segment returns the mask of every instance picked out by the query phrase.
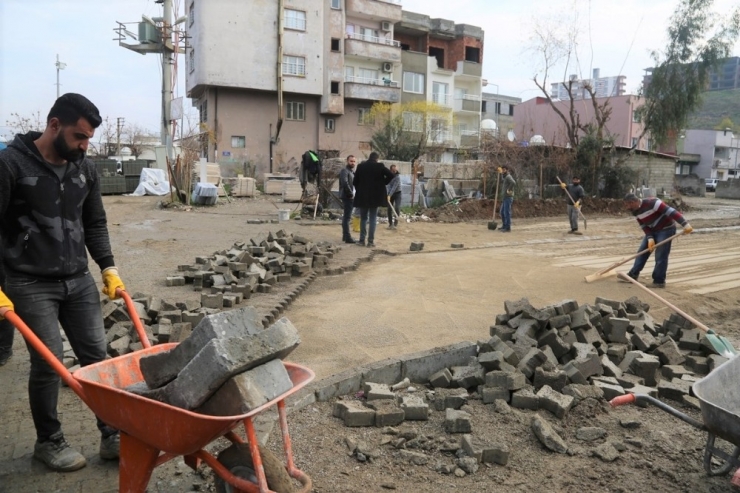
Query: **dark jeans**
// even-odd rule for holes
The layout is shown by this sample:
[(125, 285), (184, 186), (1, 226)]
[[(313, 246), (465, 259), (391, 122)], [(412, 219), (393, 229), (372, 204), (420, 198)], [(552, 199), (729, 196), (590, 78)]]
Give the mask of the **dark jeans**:
[(502, 202), (500, 210), (500, 214), (502, 221), (502, 230), (511, 230), (512, 205), (513, 201), (513, 197), (505, 197)]
[(578, 222), (579, 216), (578, 209), (572, 204), (568, 204), (567, 209), (570, 223), (571, 231), (578, 231)]
[[(653, 282), (660, 284), (665, 283), (667, 272), (669, 256), (672, 242), (669, 242), (664, 245), (660, 246), (655, 249), (655, 266), (652, 275)], [(630, 276), (636, 279), (644, 267), (647, 261), (650, 256), (650, 252), (637, 257), (632, 268), (629, 272)], [(676, 228), (675, 226), (656, 232), (652, 235), (656, 244), (676, 234)], [(638, 250), (638, 252), (646, 249), (648, 245), (647, 237), (644, 237)]]
[[(401, 192), (395, 192), (391, 197), (391, 204), (395, 210), (396, 214), (400, 214), (401, 200)], [(388, 209), (388, 213), (389, 225), (398, 225), (398, 218), (393, 215), (393, 211), (389, 205)]]
[[(48, 281), (16, 276), (9, 274), (4, 287), (7, 295), (13, 302), (17, 314), (61, 362), (63, 356), (63, 345), (59, 328), (60, 323), (82, 367), (106, 359), (106, 342), (99, 293), (92, 275), (87, 272), (82, 276), (62, 281)], [(61, 378), (51, 367), (28, 343), (31, 365), (28, 388), (30, 406), (39, 441), (43, 441), (62, 429), (56, 412)], [(98, 419), (98, 428), (105, 437), (116, 431)]]
[(0, 353), (11, 350), (13, 345), (14, 336), (15, 328), (8, 321), (3, 319), (0, 323)]
[(343, 207), (342, 230), (343, 240), (351, 239), (351, 235), (350, 224), (351, 216), (353, 209), (353, 199), (342, 198)]
[[(360, 228), (360, 243), (364, 242), (366, 238), (369, 243), (374, 243), (374, 238), (377, 220), (377, 207), (370, 208), (359, 208), (361, 221)], [(369, 222), (369, 232), (368, 229), (368, 220)]]

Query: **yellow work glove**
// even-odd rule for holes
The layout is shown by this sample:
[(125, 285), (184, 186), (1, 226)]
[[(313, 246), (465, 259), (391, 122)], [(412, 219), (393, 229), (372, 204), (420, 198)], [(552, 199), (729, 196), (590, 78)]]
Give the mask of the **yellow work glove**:
[(387, 196), (387, 200), (390, 205), (391, 202), (391, 196)]
[(693, 227), (689, 224), (688, 223), (684, 226), (682, 234), (689, 234), (693, 232), (694, 231)]
[(576, 209), (580, 210), (581, 208), (581, 204), (580, 200), (578, 201), (576, 201), (574, 205)]
[[(0, 309), (14, 310), (14, 305), (1, 289), (0, 292)], [(0, 320), (4, 319), (4, 318), (1, 314), (0, 316)], [(3, 311), (3, 315), (4, 313), (6, 311)]]
[(116, 292), (117, 289), (125, 290), (125, 287), (119, 275), (117, 268), (113, 267), (109, 267), (102, 272), (103, 282), (104, 286), (102, 292), (107, 295), (112, 300), (119, 298), (119, 296)]
[(648, 248), (649, 252), (653, 252), (655, 248), (655, 241), (653, 238), (649, 238), (648, 241)]
[(499, 167), (498, 166), (497, 171), (500, 174), (504, 173), (503, 172), (503, 168)]
[(566, 189), (567, 187), (567, 185), (565, 183), (561, 182), (560, 185), (562, 189)]

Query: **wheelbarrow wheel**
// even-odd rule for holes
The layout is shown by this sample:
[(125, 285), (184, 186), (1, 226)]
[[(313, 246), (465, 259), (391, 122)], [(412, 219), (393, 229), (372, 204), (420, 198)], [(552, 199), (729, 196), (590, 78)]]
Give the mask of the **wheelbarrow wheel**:
[[(248, 480), (256, 484), (257, 480), (250, 451), (248, 444), (232, 444), (231, 446), (219, 453), (217, 459), (224, 467), (237, 477)], [(268, 449), (258, 446), (269, 490), (279, 493), (295, 493), (295, 488), (293, 482), (282, 461)], [(216, 474), (215, 487), (217, 493), (233, 493), (233, 487)]]

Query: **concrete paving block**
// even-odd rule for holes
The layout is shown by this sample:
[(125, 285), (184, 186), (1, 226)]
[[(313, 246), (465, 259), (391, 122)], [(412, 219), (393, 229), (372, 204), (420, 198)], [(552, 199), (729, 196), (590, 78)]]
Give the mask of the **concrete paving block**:
[(115, 357), (123, 355), (129, 353), (129, 345), (131, 344), (131, 340), (130, 336), (126, 335), (115, 340), (108, 345), (108, 352), (111, 356)]
[(540, 408), (548, 410), (558, 418), (562, 419), (572, 406), (574, 398), (556, 391), (546, 385), (539, 390), (536, 394), (538, 396)]
[(702, 356), (686, 355), (685, 366), (689, 368), (698, 374), (705, 375), (709, 373), (709, 368), (708, 359)]
[(672, 338), (668, 338), (668, 340), (656, 348), (653, 352), (653, 354), (658, 356), (662, 365), (681, 365), (684, 363), (685, 359), (684, 355), (680, 352), (678, 346)]
[(484, 383), (485, 379), (485, 369), (480, 365), (476, 363), (475, 365), (463, 366), (454, 366), (450, 369), (452, 374), (452, 385), (461, 388), (467, 389), (474, 388)]
[(701, 345), (700, 340), (703, 334), (699, 329), (683, 329), (681, 337), (678, 343), (679, 348), (689, 350), (701, 350)]
[(254, 307), (244, 307), (246, 308), (211, 315), (203, 319), (195, 328), (190, 336), (173, 349), (142, 358), (140, 362), (141, 371), (148, 386), (152, 389), (160, 387), (175, 378), (178, 374), (210, 340), (217, 338), (246, 337), (257, 334), (263, 331), (258, 312)]
[(316, 400), (320, 402), (324, 402), (336, 397), (353, 394), (360, 390), (362, 382), (362, 373), (354, 369), (350, 369), (330, 376), (321, 380), (322, 386), (316, 389)]
[(630, 327), (630, 320), (616, 317), (609, 318), (604, 331), (607, 338), (608, 342), (625, 344), (629, 342), (628, 330)]
[(345, 426), (350, 427), (367, 427), (375, 425), (375, 419), (376, 411), (372, 409), (365, 407), (358, 403), (350, 402), (344, 404), (345, 406), (342, 416)]
[(170, 334), (170, 338), (169, 342), (178, 342), (180, 343), (187, 339), (191, 335), (192, 331), (192, 324), (188, 322), (184, 322), (180, 323), (176, 323), (172, 324), (172, 328)]
[(666, 398), (681, 402), (684, 395), (689, 395), (691, 387), (691, 383), (680, 379), (675, 379), (671, 381), (661, 380), (657, 386), (659, 398)]
[[(641, 385), (635, 385), (633, 388), (626, 389), (626, 393), (633, 394), (643, 394), (648, 395), (652, 397), (658, 398), (658, 391), (656, 387), (645, 386)], [(647, 408), (647, 405), (642, 406)]]
[(506, 300), (504, 303), (505, 313), (511, 317), (515, 316), (523, 311), (528, 308), (534, 309), (527, 298), (523, 298), (514, 301), (510, 300)]
[(601, 362), (603, 369), (603, 374), (607, 376), (617, 377), (621, 377), (623, 373), (621, 369), (610, 360), (608, 356), (605, 353), (601, 358)]
[(415, 383), (426, 383), (431, 375), (445, 368), (467, 365), (469, 356), (476, 356), (477, 352), (477, 344), (468, 340), (445, 347), (440, 347), (403, 356), (399, 358), (402, 364), (402, 377), (408, 378)]
[(542, 417), (536, 414), (532, 419), (531, 427), (535, 435), (542, 444), (548, 449), (557, 453), (565, 454), (568, 450), (568, 447), (566, 443), (558, 434), (550, 424)]
[(646, 386), (655, 386), (660, 379), (660, 370), (659, 372), (660, 362), (657, 357), (646, 356), (644, 357), (638, 358), (633, 361), (630, 366), (630, 371), (635, 375), (644, 379)]
[(452, 374), (446, 367), (430, 376), (429, 381), (433, 388), (445, 388), (449, 387), (452, 380)]
[(549, 326), (553, 329), (559, 329), (570, 325), (571, 321), (571, 318), (569, 314), (559, 314), (549, 319)]
[(506, 325), (494, 325), (490, 326), (489, 333), (490, 336), (499, 338), (503, 341), (511, 341), (516, 329), (511, 328)]
[(707, 359), (708, 368), (710, 372), (714, 371), (716, 368), (728, 361), (728, 358), (715, 354), (711, 354)]
[(581, 427), (576, 430), (576, 438), (583, 441), (590, 442), (604, 438), (607, 434), (607, 430), (603, 428), (597, 427)]
[(536, 368), (544, 363), (547, 359), (546, 355), (538, 348), (531, 348), (524, 356), (517, 367), (528, 379), (532, 379)]
[(645, 352), (651, 351), (655, 349), (658, 345), (657, 340), (650, 333), (643, 329), (635, 328), (631, 336), (630, 337), (630, 341), (636, 349)]
[(480, 463), (493, 463), (501, 465), (507, 465), (509, 457), (509, 448), (503, 444), (485, 444), (478, 438), (470, 434), (464, 434), (461, 443), (461, 448), (466, 455), (477, 460)]
[(511, 399), (511, 391), (505, 388), (485, 386), (481, 386), (478, 391), (481, 397), (484, 404), (490, 404), (499, 399), (506, 401), (508, 403)]
[(623, 372), (629, 371), (633, 361), (639, 358), (645, 357), (647, 354), (635, 349), (634, 351), (628, 351), (624, 356), (618, 366)]
[(645, 385), (644, 379), (634, 375), (627, 373), (622, 373), (622, 376), (616, 377), (619, 385), (626, 389), (634, 387), (636, 385)]
[(582, 400), (590, 398), (599, 400), (604, 398), (604, 394), (602, 389), (593, 385), (571, 384), (563, 388), (562, 394), (574, 397), (574, 405)]
[(410, 245), (409, 250), (412, 251), (419, 251), (423, 250), (424, 247), (424, 243), (422, 242), (412, 242)]
[(565, 372), (568, 377), (568, 381), (574, 384), (584, 385), (588, 384), (586, 377), (581, 373), (578, 368), (572, 360), (562, 367)]
[(549, 371), (545, 371), (542, 367), (538, 367), (535, 372), (533, 383), (535, 390), (538, 390), (546, 385), (551, 387), (555, 391), (561, 392), (563, 388), (567, 385), (568, 378), (566, 372), (562, 370)]
[(245, 414), (290, 390), (294, 386), (281, 360), (276, 359), (269, 362), (234, 376), (221, 386), (196, 412), (209, 415), (224, 416), (231, 416)]
[(227, 380), (233, 376), (277, 358), (282, 359), (292, 352), (300, 343), (298, 330), (284, 317), (267, 329), (248, 337), (215, 338), (210, 340), (178, 374), (176, 378), (163, 387), (151, 391), (150, 397), (186, 409), (193, 409), (199, 407)]
[(539, 397), (530, 390), (523, 389), (512, 393), (511, 400), (511, 406), (520, 409), (539, 410)]
[(402, 423), (405, 418), (405, 411), (397, 404), (395, 400), (376, 400), (368, 403), (368, 407), (375, 410), (375, 427), (396, 426)]
[(378, 400), (395, 400), (395, 394), (387, 384), (383, 384), (372, 382), (365, 382), (363, 385), (363, 389), (367, 402)]
[(374, 382), (388, 384), (393, 384), (402, 380), (402, 368), (401, 361), (397, 358), (390, 358), (363, 365), (360, 369), (363, 382)]
[(538, 346), (541, 348), (545, 346), (550, 348), (554, 355), (558, 359), (569, 352), (571, 350), (571, 346), (563, 341), (563, 340), (559, 335), (557, 330), (553, 328), (541, 334), (538, 340)]
[(603, 374), (603, 369), (599, 355), (595, 348), (591, 344), (581, 343), (573, 343), (571, 352), (573, 359), (571, 362), (586, 379), (593, 375), (599, 375)]
[(467, 412), (448, 408), (445, 412), (444, 428), (447, 433), (471, 433), (471, 415)]
[(400, 407), (404, 410), (405, 420), (415, 420), (426, 421), (429, 417), (429, 405), (425, 403), (421, 396), (414, 395), (408, 395), (400, 397)]
[(465, 389), (437, 389), (430, 401), (430, 402), (434, 409), (438, 411), (443, 411), (446, 409), (459, 409), (468, 402), (469, 394)]
[(527, 383), (525, 375), (516, 369), (514, 372), (498, 371), (492, 371), (487, 373), (485, 377), (485, 385), (488, 387), (497, 387), (512, 391), (518, 390), (524, 387)]
[(610, 400), (614, 398), (625, 394), (625, 391), (620, 385), (603, 382), (603, 381), (596, 380), (592, 382), (594, 386), (600, 388), (602, 391), (606, 400)]

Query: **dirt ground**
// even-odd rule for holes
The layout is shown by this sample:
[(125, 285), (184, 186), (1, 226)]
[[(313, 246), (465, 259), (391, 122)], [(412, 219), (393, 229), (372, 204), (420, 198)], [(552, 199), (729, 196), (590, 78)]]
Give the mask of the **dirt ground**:
[[(452, 223), (419, 221), (402, 223), (395, 232), (379, 224), (375, 242), (379, 253), (355, 272), (317, 279), (284, 313), (301, 332), (302, 344), (289, 358), (313, 369), (319, 378), (372, 361), (462, 341), (485, 339), (505, 300), (526, 297), (537, 307), (568, 299), (592, 304), (596, 296), (622, 300), (636, 295), (651, 305), (651, 313), (659, 322), (670, 315), (668, 309), (630, 285), (616, 282), (614, 278), (587, 285), (582, 278), (636, 251), (641, 235), (633, 218), (614, 213), (591, 214), (586, 207), (588, 226), (583, 236), (569, 235), (565, 210), (556, 217), (520, 218), (515, 200), (512, 233), (487, 230), (488, 217)], [(437, 452), (425, 467), (403, 463), (388, 445), (380, 446), (381, 429), (346, 429), (331, 414), (331, 402), (313, 405), (289, 417), (297, 465), (313, 477), (316, 492), (371, 491), (446, 491), (460, 488), (469, 491), (637, 491), (728, 491), (729, 478), (708, 478), (701, 467), (705, 435), (659, 410), (632, 408), (610, 410), (602, 403), (588, 402), (573, 409), (562, 422), (547, 414), (547, 420), (561, 429), (573, 455), (558, 455), (545, 451), (530, 431), (531, 411), (515, 411), (503, 415), (473, 399), (470, 405), (475, 433), (487, 440), (507, 443), (512, 451), (508, 466), (484, 466), (475, 474), (460, 478), (435, 472), (436, 462), (452, 463), (453, 458)], [(281, 228), (316, 240), (340, 241), (340, 222), (302, 220), (278, 224), (247, 224), (247, 219), (276, 219), (281, 204), (264, 197), (187, 210), (159, 207), (160, 197), (105, 197), (116, 261), (129, 291), (155, 294), (169, 300), (199, 299), (200, 294), (187, 287), (165, 288), (164, 278), (200, 255), (208, 255), (260, 234)], [(740, 345), (740, 328), (736, 323), (740, 305), (740, 203), (709, 198), (687, 200), (690, 207), (686, 215), (698, 232), (674, 242), (667, 288), (660, 294)], [(116, 491), (117, 467), (95, 460), (97, 441), (86, 424), (93, 416), (67, 388), (63, 391), (61, 406), (67, 438), (89, 458), (88, 468), (66, 475), (46, 472), (30, 458), (34, 439), (25, 394), (28, 360), (21, 341), (16, 340), (16, 355), (0, 372), (0, 380), (9, 397), (0, 401), (0, 437), (0, 491)], [(203, 491), (212, 489), (212, 476), (206, 472), (193, 473), (178, 459), (155, 469), (148, 491)], [(617, 460), (607, 463), (589, 454), (604, 440), (583, 444), (574, 437), (576, 428), (597, 425), (608, 430), (606, 440), (625, 445)], [(344, 437), (361, 438), (381, 451), (372, 463), (361, 463), (347, 454)], [(403, 425), (435, 438), (444, 435), (439, 412), (425, 425)], [(344, 258), (367, 255), (367, 248), (348, 245), (340, 252)], [(621, 428), (619, 419), (640, 420), (639, 430)], [(407, 254), (411, 241), (424, 241), (423, 252)], [(641, 279), (649, 282), (650, 262)], [(464, 243), (464, 249), (451, 249), (451, 243)], [(260, 304), (257, 295), (249, 302)]]

